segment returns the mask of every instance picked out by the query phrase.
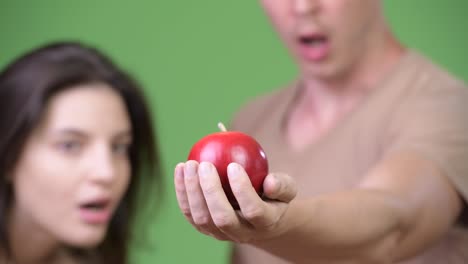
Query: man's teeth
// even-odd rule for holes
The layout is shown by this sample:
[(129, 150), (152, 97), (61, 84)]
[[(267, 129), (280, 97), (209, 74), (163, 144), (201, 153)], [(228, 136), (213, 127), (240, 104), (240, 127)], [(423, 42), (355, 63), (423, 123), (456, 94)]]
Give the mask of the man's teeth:
[(313, 46), (317, 46), (323, 43), (323, 41), (321, 40), (315, 40), (311, 41), (308, 45)]
[(301, 42), (304, 44), (312, 46), (316, 46), (320, 45), (324, 43), (325, 39), (321, 38), (303, 38), (302, 37)]

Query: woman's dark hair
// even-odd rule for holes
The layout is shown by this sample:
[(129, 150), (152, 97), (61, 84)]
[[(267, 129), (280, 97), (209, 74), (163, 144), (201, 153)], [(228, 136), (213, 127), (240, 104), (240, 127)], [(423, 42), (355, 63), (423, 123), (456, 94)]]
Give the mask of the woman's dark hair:
[[(34, 50), (20, 57), (5, 68), (0, 74), (0, 252), (6, 253), (7, 257), (11, 255), (11, 250), (8, 238), (7, 216), (12, 205), (14, 196), (8, 177), (16, 165), (25, 144), (32, 131), (36, 128), (44, 113), (51, 97), (64, 90), (80, 84), (101, 83), (106, 84), (123, 98), (131, 121), (133, 141), (129, 154), (132, 174), (128, 189), (115, 213), (110, 223), (107, 235), (99, 247), (91, 252), (83, 251), (76, 249), (76, 254), (97, 256), (102, 263), (123, 264), (127, 262), (129, 242), (131, 238), (131, 228), (138, 204), (138, 195), (142, 193), (141, 187), (146, 187), (156, 184), (159, 194), (161, 183), (160, 175), (161, 170), (151, 115), (141, 90), (134, 80), (114, 64), (111, 60), (96, 49), (76, 42), (61, 42), (47, 45)], [(156, 196), (151, 194), (152, 200)]]

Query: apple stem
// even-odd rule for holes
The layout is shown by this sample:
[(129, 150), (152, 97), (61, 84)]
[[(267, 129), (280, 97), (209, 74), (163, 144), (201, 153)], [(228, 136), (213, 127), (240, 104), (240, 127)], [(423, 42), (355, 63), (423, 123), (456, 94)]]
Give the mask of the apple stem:
[(226, 132), (227, 130), (223, 123), (221, 122), (218, 123), (218, 127), (222, 132)]

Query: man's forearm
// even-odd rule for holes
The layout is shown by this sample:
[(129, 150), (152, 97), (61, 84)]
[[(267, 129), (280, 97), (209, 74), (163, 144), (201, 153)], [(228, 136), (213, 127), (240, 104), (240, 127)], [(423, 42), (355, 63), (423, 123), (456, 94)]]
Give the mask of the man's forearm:
[(296, 263), (310, 263), (310, 260), (318, 260), (322, 259), (329, 264), (332, 260), (338, 263), (353, 263), (353, 259), (360, 263), (370, 262), (378, 263), (382, 260), (382, 264), (396, 257), (394, 253), (398, 246), (398, 241), (402, 236), (411, 216), (411, 211), (408, 205), (394, 195), (385, 192), (365, 190), (355, 190), (347, 192), (338, 193), (305, 200), (298, 200), (292, 203), (282, 222), (287, 228), (282, 236), (266, 241), (257, 241), (254, 245)]

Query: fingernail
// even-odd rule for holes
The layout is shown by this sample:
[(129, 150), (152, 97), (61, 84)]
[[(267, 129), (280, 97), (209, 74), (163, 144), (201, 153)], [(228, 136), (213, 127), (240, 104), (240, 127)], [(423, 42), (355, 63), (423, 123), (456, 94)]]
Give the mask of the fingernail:
[(277, 175), (273, 174), (273, 180), (275, 188), (274, 188), (276, 192), (279, 192), (281, 189), (282, 182), (279, 179)]
[(199, 175), (201, 176), (208, 175), (213, 173), (213, 165), (211, 163), (205, 162), (201, 162), (199, 166)]
[(235, 163), (230, 163), (228, 166), (228, 174), (235, 177), (236, 176), (240, 173), (240, 165), (239, 165)]
[(176, 177), (183, 177), (184, 164), (183, 163), (179, 163), (179, 165), (178, 163), (175, 169), (175, 173)]
[(196, 170), (196, 163), (194, 162), (190, 161), (186, 163), (184, 167), (185, 167), (185, 174), (187, 174), (191, 175), (195, 174)]

